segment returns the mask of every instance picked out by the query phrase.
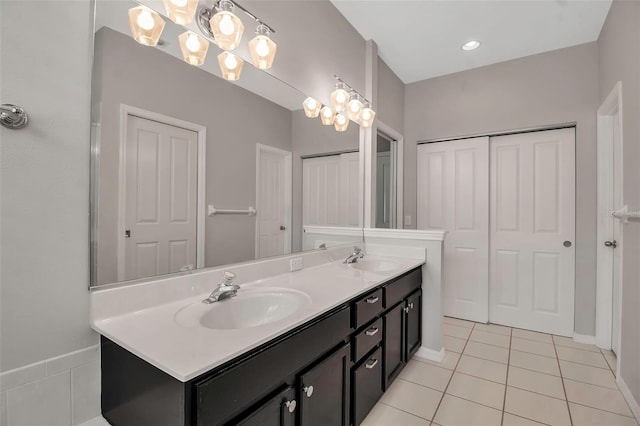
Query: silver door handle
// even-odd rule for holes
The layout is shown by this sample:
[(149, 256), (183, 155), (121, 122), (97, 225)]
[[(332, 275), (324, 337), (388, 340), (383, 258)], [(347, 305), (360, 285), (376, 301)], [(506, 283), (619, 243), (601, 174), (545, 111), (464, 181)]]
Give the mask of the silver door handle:
[(125, 230), (125, 238), (131, 238), (131, 230)]
[(304, 388), (303, 386), (303, 391), (306, 395), (307, 397), (311, 397), (313, 393), (314, 389), (314, 387), (312, 386), (305, 386)]
[(366, 363), (365, 368), (367, 369), (371, 369), (375, 367), (377, 365), (378, 361), (377, 359), (373, 358)]
[(563, 244), (564, 247), (568, 248), (572, 246), (572, 242), (567, 240), (568, 241), (564, 241)]
[(605, 241), (604, 244), (606, 247), (610, 247), (615, 248), (617, 247), (617, 241), (615, 240), (611, 241)]
[(287, 229), (286, 228), (284, 225), (282, 225), (278, 228), (283, 231)]

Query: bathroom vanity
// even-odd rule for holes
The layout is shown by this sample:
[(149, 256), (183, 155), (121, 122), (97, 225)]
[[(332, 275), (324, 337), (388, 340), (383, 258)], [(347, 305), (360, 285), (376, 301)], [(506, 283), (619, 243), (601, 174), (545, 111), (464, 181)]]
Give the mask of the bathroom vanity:
[[(93, 322), (94, 328), (101, 333), (102, 381), (102, 415), (113, 425), (206, 425), (229, 424), (258, 425), (359, 425), (421, 344), (422, 310), (422, 261), (368, 256), (358, 265), (346, 265), (338, 261), (242, 285), (237, 297), (209, 305), (201, 303), (202, 295)], [(248, 323), (229, 317), (229, 323), (216, 326), (206, 321), (206, 309), (238, 306), (241, 311), (243, 302), (259, 296), (260, 291), (287, 295), (299, 292), (309, 296), (300, 300), (286, 299), (288, 303), (300, 303), (297, 312), (265, 324)], [(191, 309), (199, 320), (198, 324), (188, 319)]]

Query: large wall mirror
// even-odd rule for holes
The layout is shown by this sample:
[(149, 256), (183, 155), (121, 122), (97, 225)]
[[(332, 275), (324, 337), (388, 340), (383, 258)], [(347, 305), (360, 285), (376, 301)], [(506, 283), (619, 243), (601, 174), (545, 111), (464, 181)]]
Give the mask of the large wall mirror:
[[(183, 62), (177, 36), (186, 30), (167, 19), (160, 42), (154, 47), (140, 45), (130, 35), (127, 10), (139, 4), (126, 1), (97, 1), (92, 96), (92, 286), (141, 279), (287, 254), (328, 245), (360, 242), (362, 218), (360, 179), (359, 126), (351, 125), (344, 133), (305, 117), (301, 104), (306, 96), (295, 88), (246, 62), (240, 80), (231, 82), (221, 78), (216, 57), (221, 51), (211, 43), (206, 62), (200, 68)], [(350, 227), (354, 231), (333, 240), (305, 239), (305, 229), (320, 227)]]

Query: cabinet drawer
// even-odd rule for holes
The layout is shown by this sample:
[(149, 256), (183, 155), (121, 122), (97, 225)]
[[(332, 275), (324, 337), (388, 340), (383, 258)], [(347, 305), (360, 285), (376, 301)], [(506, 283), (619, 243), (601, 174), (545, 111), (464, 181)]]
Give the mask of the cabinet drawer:
[(344, 339), (350, 334), (350, 309), (347, 307), (289, 336), (283, 340), (266, 347), (246, 360), (223, 370), (211, 377), (195, 383), (194, 388), (194, 395), (196, 399), (196, 425), (201, 426), (226, 423), (279, 386), (290, 376), (295, 373)]
[(355, 363), (359, 362), (362, 357), (366, 355), (369, 351), (381, 341), (383, 332), (382, 318), (379, 318), (368, 326), (353, 338), (353, 359)]
[(388, 308), (392, 307), (422, 285), (422, 272), (421, 268), (418, 268), (398, 278), (384, 287), (384, 307)]
[(357, 329), (363, 326), (383, 311), (383, 296), (382, 289), (377, 289), (377, 290), (363, 297), (354, 303), (354, 328)]
[(352, 387), (353, 391), (352, 408), (352, 419), (353, 425), (359, 425), (364, 419), (383, 394), (382, 387), (382, 349), (378, 348), (370, 357), (365, 358), (363, 363), (352, 371)]

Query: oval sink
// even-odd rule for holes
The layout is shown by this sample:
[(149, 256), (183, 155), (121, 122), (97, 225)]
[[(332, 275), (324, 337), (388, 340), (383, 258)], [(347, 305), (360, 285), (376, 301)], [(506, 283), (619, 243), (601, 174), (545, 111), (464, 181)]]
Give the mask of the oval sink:
[(296, 290), (275, 288), (262, 288), (260, 289), (240, 290), (236, 297), (211, 304), (194, 303), (182, 309), (176, 313), (175, 319), (178, 324), (187, 327), (201, 326), (212, 329), (221, 330), (227, 330), (251, 328), (275, 322), (289, 317), (305, 306), (311, 303), (311, 298), (305, 293)]
[(392, 261), (386, 260), (381, 260), (367, 259), (366, 257), (348, 265), (352, 268), (363, 271), (372, 272), (378, 272), (382, 273), (386, 272), (390, 272), (396, 269), (400, 266), (398, 263)]

